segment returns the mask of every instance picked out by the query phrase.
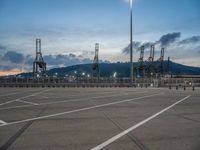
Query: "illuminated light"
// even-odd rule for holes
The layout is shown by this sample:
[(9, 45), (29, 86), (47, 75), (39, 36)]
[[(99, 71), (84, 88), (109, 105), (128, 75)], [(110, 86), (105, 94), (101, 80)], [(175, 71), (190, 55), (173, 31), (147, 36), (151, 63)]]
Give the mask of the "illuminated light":
[(117, 72), (114, 72), (113, 75), (114, 78), (118, 77), (117, 76)]
[(130, 0), (130, 6), (132, 10), (132, 0)]

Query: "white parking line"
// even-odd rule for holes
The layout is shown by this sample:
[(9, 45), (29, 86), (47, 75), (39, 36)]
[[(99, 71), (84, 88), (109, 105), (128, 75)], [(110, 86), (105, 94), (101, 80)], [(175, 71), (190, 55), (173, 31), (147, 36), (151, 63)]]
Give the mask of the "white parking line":
[(21, 108), (30, 107), (34, 105), (26, 104), (28, 105), (24, 105), (14, 106), (10, 107), (0, 108), (0, 110), (5, 110), (14, 109)]
[(5, 125), (7, 124), (5, 121), (1, 120), (0, 119), (0, 124)]
[(11, 100), (0, 104), (0, 106), (14, 102), (20, 100), (28, 98), (36, 95), (50, 90), (51, 89), (48, 89), (43, 91), (37, 92), (35, 93), (30, 95), (19, 98), (15, 99), (16, 100)]
[[(117, 91), (109, 91), (105, 92), (97, 92), (92, 94), (102, 94), (100, 95), (105, 94), (111, 94), (109, 93), (113, 94), (111, 93), (116, 94), (114, 93), (118, 94), (120, 94), (115, 92)], [(52, 97), (48, 96), (50, 97), (44, 96), (40, 96), (42, 99), (47, 98), (45, 99), (50, 98), (56, 99), (59, 98), (66, 98), (66, 96), (65, 96), (61, 97), (62, 96), (57, 97), (59, 96), (55, 97)], [(81, 93), (80, 95), (79, 93), (78, 96), (85, 96), (83, 97), (88, 96), (93, 96), (90, 94), (85, 95), (87, 94), (85, 93)], [(67, 95), (68, 98), (74, 98), (76, 95), (77, 97), (77, 94), (69, 94), (71, 95)], [(133, 90), (131, 91), (125, 91), (128, 92), (139, 92), (137, 90)], [(145, 92), (147, 92), (146, 90)]]
[(93, 107), (87, 107), (79, 109), (68, 111), (60, 113), (53, 114), (39, 117), (32, 118), (19, 121), (11, 122), (4, 125), (5, 124), (1, 125), (0, 126), (10, 125), (22, 123), (31, 121), (44, 119), (52, 117), (54, 117), (62, 115), (74, 113), (84, 111), (93, 109), (103, 107), (114, 105), (118, 104), (132, 101), (141, 99), (155, 96), (163, 94), (164, 93), (159, 93), (157, 94), (156, 94), (145, 96), (135, 98), (131, 99), (122, 100), (122, 101), (113, 102), (104, 104), (92, 106)]
[(14, 90), (16, 91), (12, 91), (12, 93), (1, 95), (0, 96), (1, 98), (5, 96), (8, 96), (18, 94), (25, 93), (31, 91), (33, 92), (38, 90), (27, 90), (26, 92), (22, 92), (18, 90)]
[(33, 105), (38, 105), (40, 104), (36, 103), (26, 101), (20, 100), (16, 100), (19, 102), (25, 103)]
[(0, 104), (0, 106), (11, 103), (17, 100), (10, 100), (12, 101), (8, 101)]
[(111, 138), (99, 145), (91, 149), (92, 150), (100, 150), (112, 143), (125, 135), (137, 128), (148, 122), (161, 114), (170, 109), (176, 105), (182, 102), (190, 97), (190, 95), (178, 101), (164, 109), (153, 115), (146, 119), (131, 127), (126, 130), (125, 130), (117, 135)]
[[(86, 98), (81, 98), (70, 100), (65, 100), (52, 102), (40, 103), (34, 103), (39, 106), (42, 105), (49, 105), (63, 103), (73, 102), (85, 100), (90, 99), (104, 98), (115, 97), (121, 95), (127, 95), (130, 93), (126, 94), (128, 93), (124, 94), (118, 94), (106, 96), (98, 96)], [(0, 110), (5, 110), (12, 109), (21, 108), (30, 107), (33, 105), (24, 105), (20, 106), (16, 106), (3, 108), (0, 108)], [(142, 92), (133, 92), (136, 93), (145, 93), (148, 91), (144, 91)], [(17, 101), (19, 101), (18, 99)]]
[[(38, 105), (42, 104), (40, 105), (46, 105), (53, 104), (62, 103), (71, 102), (75, 101), (73, 102), (78, 101), (86, 100), (91, 99), (89, 100), (93, 99), (104, 98), (115, 97), (121, 95), (129, 95), (127, 93), (125, 94), (119, 94), (111, 95), (105, 96), (107, 95), (103, 96), (98, 96), (85, 98), (81, 98), (70, 100), (66, 100), (53, 102), (41, 103)], [(146, 93), (146, 91), (142, 92), (136, 92), (139, 93)]]

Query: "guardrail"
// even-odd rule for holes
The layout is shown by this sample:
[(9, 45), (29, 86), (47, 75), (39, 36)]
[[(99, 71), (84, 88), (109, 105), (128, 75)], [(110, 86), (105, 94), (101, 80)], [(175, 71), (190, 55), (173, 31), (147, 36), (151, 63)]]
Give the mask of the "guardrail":
[(97, 79), (93, 78), (80, 78), (76, 79), (60, 78), (47, 78), (43, 79), (23, 78), (0, 78), (0, 87), (131, 87), (170, 87), (168, 86), (175, 87), (191, 87), (195, 86), (196, 87), (200, 87), (200, 79), (183, 79), (163, 78), (159, 79), (141, 78), (135, 78), (132, 86), (130, 84), (130, 79), (128, 78), (103, 78)]

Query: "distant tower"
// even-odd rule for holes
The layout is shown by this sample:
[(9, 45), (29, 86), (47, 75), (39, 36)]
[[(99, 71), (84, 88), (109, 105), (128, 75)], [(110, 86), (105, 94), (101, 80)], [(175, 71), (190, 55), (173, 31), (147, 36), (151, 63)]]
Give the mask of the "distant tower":
[(148, 78), (149, 77), (153, 77), (152, 76), (154, 72), (154, 68), (153, 65), (155, 53), (155, 47), (156, 46), (152, 45), (151, 44), (150, 55), (148, 59), (147, 73)]
[(36, 57), (34, 62), (33, 63), (33, 78), (40, 78), (45, 76), (46, 70), (46, 64), (43, 59), (41, 49), (41, 39), (36, 39)]
[(99, 53), (99, 43), (96, 43), (95, 46), (95, 53), (94, 60), (92, 65), (93, 75), (94, 78), (98, 78), (99, 80), (100, 74), (99, 59), (98, 55)]
[(164, 55), (165, 49), (163, 48), (161, 49), (160, 60), (160, 71), (161, 77), (164, 73)]
[(153, 62), (154, 61), (155, 47), (156, 46), (152, 45), (150, 51), (149, 62)]
[(139, 70), (139, 75), (140, 77), (144, 77), (145, 72), (144, 69), (145, 71), (144, 62), (144, 46), (142, 46), (141, 49), (140, 53), (140, 57), (138, 61), (139, 63), (138, 72)]
[(141, 47), (139, 62), (142, 63), (143, 63), (144, 57), (144, 46)]
[(171, 70), (170, 67), (170, 57), (168, 57), (167, 68), (168, 75), (170, 75)]

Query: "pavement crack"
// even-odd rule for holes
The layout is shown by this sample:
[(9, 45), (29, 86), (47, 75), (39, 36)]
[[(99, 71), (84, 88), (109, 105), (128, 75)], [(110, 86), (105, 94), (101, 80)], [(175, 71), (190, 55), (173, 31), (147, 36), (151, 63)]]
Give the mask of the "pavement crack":
[[(10, 139), (9, 137), (8, 141), (1, 146), (0, 145), (0, 150), (7, 150), (20, 136), (32, 125), (35, 120), (27, 122), (22, 128), (20, 128)], [(46, 110), (46, 107), (45, 107), (35, 116), (38, 117)]]
[[(135, 144), (142, 150), (149, 150), (139, 139), (130, 133), (128, 133), (124, 136), (126, 136)], [(104, 117), (110, 121), (118, 128), (122, 131), (125, 131), (125, 129), (117, 122), (110, 117), (109, 116), (106, 112), (105, 114), (105, 110), (104, 112), (101, 108), (97, 108), (97, 110), (101, 112), (104, 116)], [(92, 105), (97, 105), (92, 101), (90, 99), (90, 103), (92, 103)]]

